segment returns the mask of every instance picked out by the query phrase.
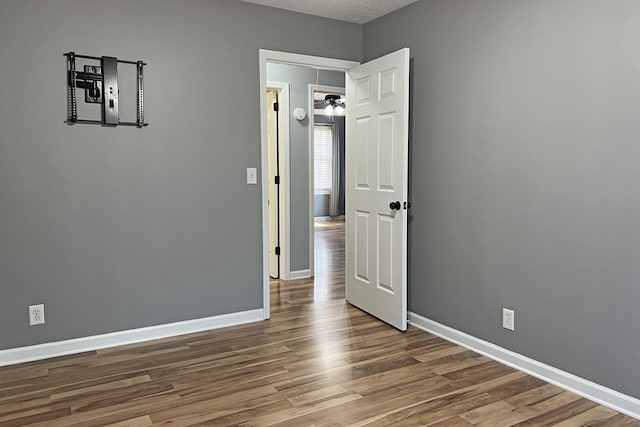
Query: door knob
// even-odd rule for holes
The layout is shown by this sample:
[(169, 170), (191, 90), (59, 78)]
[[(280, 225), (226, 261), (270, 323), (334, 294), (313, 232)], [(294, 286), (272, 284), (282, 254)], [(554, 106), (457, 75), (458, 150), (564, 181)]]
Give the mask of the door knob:
[(394, 201), (396, 202), (391, 202), (389, 206), (391, 210), (400, 210), (401, 208), (401, 203), (398, 201)]

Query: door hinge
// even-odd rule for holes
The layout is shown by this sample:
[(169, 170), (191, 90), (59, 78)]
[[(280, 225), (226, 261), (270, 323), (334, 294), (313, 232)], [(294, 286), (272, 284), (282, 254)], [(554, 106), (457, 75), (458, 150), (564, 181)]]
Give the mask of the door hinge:
[(275, 176), (274, 183), (277, 185), (281, 184), (280, 183), (280, 176)]
[(273, 105), (273, 110), (276, 112), (280, 111), (279, 110), (279, 103), (277, 102), (276, 101)]
[(278, 257), (280, 254), (280, 248), (279, 246), (275, 248), (275, 253)]

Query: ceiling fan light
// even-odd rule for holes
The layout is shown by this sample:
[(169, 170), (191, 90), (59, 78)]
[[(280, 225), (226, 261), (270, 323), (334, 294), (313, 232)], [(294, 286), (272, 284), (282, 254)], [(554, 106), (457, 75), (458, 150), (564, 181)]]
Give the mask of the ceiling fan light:
[(325, 109), (325, 115), (330, 116), (333, 114), (334, 109), (332, 105), (327, 105), (327, 107)]
[(344, 115), (344, 113), (345, 109), (340, 105), (337, 105), (335, 108), (335, 113), (338, 115)]

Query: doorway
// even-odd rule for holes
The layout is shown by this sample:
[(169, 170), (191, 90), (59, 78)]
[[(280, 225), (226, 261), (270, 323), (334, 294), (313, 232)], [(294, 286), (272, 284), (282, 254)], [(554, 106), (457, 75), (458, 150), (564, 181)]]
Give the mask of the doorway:
[(314, 249), (310, 254), (310, 265), (314, 274), (316, 269), (315, 248), (315, 232), (317, 228), (315, 224), (318, 219), (344, 220), (345, 214), (345, 168), (346, 158), (345, 143), (346, 137), (345, 130), (346, 118), (345, 87), (316, 84), (309, 84), (310, 111), (314, 111), (310, 116), (309, 139), (312, 150), (309, 156), (310, 236), (310, 247)]
[(284, 272), (288, 271), (287, 241), (288, 237), (288, 202), (288, 172), (285, 166), (288, 162), (288, 141), (289, 137), (288, 122), (289, 83), (267, 82), (265, 107), (267, 118), (267, 168), (268, 208), (267, 212), (268, 220), (268, 241), (269, 277), (275, 279), (281, 278)]
[[(267, 64), (291, 64), (298, 67), (341, 71), (346, 74), (347, 100), (353, 100), (349, 115), (346, 161), (346, 232), (346, 300), (351, 304), (401, 330), (407, 330), (407, 228), (409, 203), (408, 198), (409, 85), (410, 53), (408, 48), (403, 48), (360, 65), (354, 62), (280, 52), (260, 50), (260, 70), (261, 104), (265, 105)], [(265, 109), (261, 115), (262, 140), (263, 254), (264, 285), (263, 290), (263, 314), (265, 319), (270, 318), (270, 291), (268, 269), (268, 204), (267, 177), (268, 165)], [(306, 112), (300, 107), (295, 107), (295, 119), (302, 122), (312, 110), (312, 106)], [(309, 222), (309, 216), (294, 215), (290, 206), (290, 218), (302, 219), (302, 223)], [(310, 259), (314, 249), (310, 246), (306, 263), (311, 271)], [(298, 213), (311, 211), (314, 203), (309, 203), (306, 210), (301, 208)], [(310, 154), (308, 139), (302, 151)], [(289, 253), (299, 254), (297, 250), (290, 248)], [(291, 160), (287, 166), (300, 165)], [(303, 179), (310, 180), (308, 171)], [(310, 104), (313, 97), (307, 97)]]
[[(337, 71), (344, 73), (359, 63), (358, 62), (264, 50), (260, 50), (260, 73), (261, 91), (261, 105), (266, 105), (267, 89), (267, 63), (276, 64), (287, 64), (308, 67), (313, 69)], [(270, 318), (270, 266), (269, 249), (270, 241), (268, 231), (269, 227), (268, 166), (268, 144), (266, 140), (267, 130), (267, 112), (266, 108), (261, 108), (262, 160), (261, 164), (263, 192), (263, 250), (263, 310), (265, 319)], [(286, 206), (281, 214), (281, 229), (285, 230), (287, 240), (281, 252), (281, 265), (289, 263), (281, 272), (281, 279), (294, 279), (297, 274), (291, 274), (287, 277), (287, 273), (291, 273), (291, 254), (296, 251), (291, 246), (290, 235), (291, 219), (291, 206)], [(293, 267), (293, 272), (308, 277), (313, 274), (313, 256), (314, 250), (312, 233), (314, 224), (312, 220), (313, 206), (312, 198), (314, 192), (310, 192), (307, 221), (309, 221), (308, 270), (300, 272)], [(287, 180), (282, 188), (284, 203), (288, 204), (291, 187), (287, 188), (291, 180)], [(306, 109), (306, 121), (310, 120), (308, 116), (313, 110), (313, 98), (309, 98), (309, 104), (295, 106)], [(290, 176), (291, 159), (283, 159), (282, 172)], [(293, 107), (286, 115), (291, 118)], [(283, 144), (282, 148), (286, 149)]]

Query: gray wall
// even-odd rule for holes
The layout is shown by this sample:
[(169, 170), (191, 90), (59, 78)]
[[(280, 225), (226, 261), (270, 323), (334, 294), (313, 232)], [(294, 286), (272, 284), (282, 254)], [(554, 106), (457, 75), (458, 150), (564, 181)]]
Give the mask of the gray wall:
[(329, 194), (314, 194), (314, 217), (318, 218), (319, 217), (327, 217), (329, 214), (329, 206), (330, 198)]
[[(640, 54), (640, 2), (633, 0), (549, 0), (527, 1), (495, 0), (424, 0), (364, 26), (364, 60), (407, 46), (411, 49), (413, 79), (411, 130), (411, 193), (409, 309), (414, 312), (640, 399), (640, 341), (638, 337), (640, 289), (640, 189)], [(515, 309), (515, 333), (501, 329), (501, 307)]]
[(307, 117), (301, 121), (296, 120), (292, 115), (289, 119), (290, 127), (290, 231), (291, 246), (290, 251), (291, 256), (290, 267), (292, 271), (304, 270), (309, 268), (309, 221), (310, 217), (309, 208), (309, 149), (310, 145), (309, 136), (309, 84), (317, 84), (339, 87), (344, 87), (344, 73), (340, 72), (321, 70), (317, 74), (316, 69), (298, 66), (281, 64), (267, 64), (267, 80), (272, 81), (290, 83), (290, 112), (297, 107), (303, 107), (307, 113)]
[[(0, 252), (0, 350), (9, 348), (259, 308), (262, 304), (261, 185), (246, 185), (246, 167), (260, 167), (259, 48), (360, 60), (363, 27), (229, 0), (112, 0), (108, 1), (86, 0), (0, 0)], [(65, 60), (62, 54), (70, 50), (83, 54), (147, 60), (145, 109), (149, 128), (106, 128), (88, 125), (67, 126)], [(27, 304), (46, 303), (46, 325), (28, 327)], [(303, 35), (323, 33), (322, 39)]]

